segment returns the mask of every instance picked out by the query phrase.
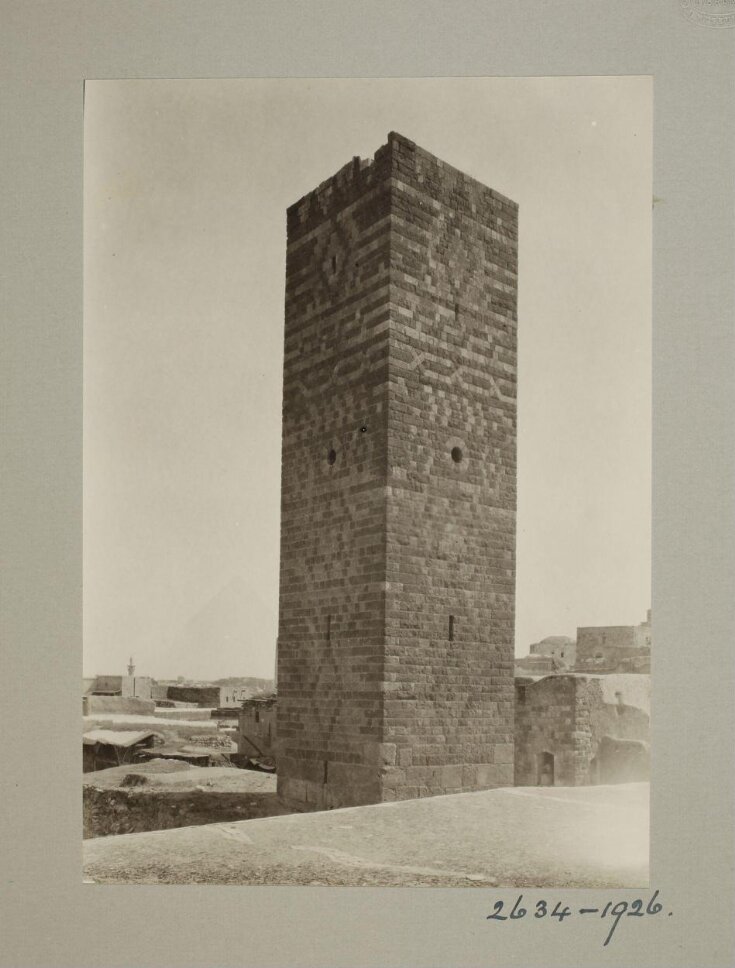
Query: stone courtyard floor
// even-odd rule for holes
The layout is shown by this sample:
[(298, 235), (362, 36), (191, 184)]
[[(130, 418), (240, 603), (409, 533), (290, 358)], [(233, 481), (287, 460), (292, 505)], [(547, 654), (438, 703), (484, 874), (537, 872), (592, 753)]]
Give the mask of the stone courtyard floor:
[(533, 887), (648, 887), (648, 783), (568, 788), (517, 787), (336, 810), (98, 838), (84, 843), (84, 877), (90, 883), (201, 883), (247, 885), (283, 885)]

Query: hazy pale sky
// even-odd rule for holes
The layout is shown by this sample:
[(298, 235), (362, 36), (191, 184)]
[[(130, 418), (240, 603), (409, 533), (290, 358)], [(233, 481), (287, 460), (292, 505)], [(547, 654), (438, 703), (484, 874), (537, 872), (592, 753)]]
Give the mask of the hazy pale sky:
[(120, 81), (87, 81), (85, 94), (84, 515), (84, 674), (121, 673), (132, 652), (139, 675), (205, 677), (273, 674), (278, 600), (280, 451), (286, 208), (357, 155), (370, 158), (393, 129), (520, 204), (516, 652), (551, 633), (574, 636), (577, 625), (638, 623), (650, 604), (652, 83), (649, 78), (594, 78)]

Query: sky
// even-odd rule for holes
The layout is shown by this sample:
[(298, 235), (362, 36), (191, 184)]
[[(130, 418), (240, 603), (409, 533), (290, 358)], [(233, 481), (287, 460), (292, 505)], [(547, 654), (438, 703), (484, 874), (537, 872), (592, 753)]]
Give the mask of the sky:
[(84, 134), (84, 675), (122, 673), (131, 654), (139, 675), (200, 678), (273, 675), (277, 626), (286, 208), (356, 156), (371, 157), (393, 129), (519, 204), (518, 508), (516, 611), (516, 654), (547, 635), (575, 635), (577, 626), (639, 623), (651, 602), (651, 271), (652, 83), (644, 77), (546, 78), (129, 80), (86, 82)]

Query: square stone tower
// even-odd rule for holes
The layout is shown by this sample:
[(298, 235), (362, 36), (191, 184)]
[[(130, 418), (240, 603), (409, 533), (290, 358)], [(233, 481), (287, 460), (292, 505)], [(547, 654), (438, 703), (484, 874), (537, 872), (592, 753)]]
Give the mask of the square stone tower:
[(517, 205), (393, 132), (371, 160), (355, 159), (288, 210), (283, 418), (280, 595), (278, 658), (278, 787), (281, 798), (296, 809), (320, 809), (512, 785), (516, 471)]

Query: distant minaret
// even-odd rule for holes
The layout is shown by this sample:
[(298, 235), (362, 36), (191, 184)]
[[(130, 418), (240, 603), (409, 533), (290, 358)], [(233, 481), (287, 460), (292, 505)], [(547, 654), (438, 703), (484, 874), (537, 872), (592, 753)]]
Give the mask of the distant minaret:
[(128, 676), (133, 677), (135, 672), (135, 667), (133, 662), (133, 658), (131, 655), (127, 669), (128, 673)]

